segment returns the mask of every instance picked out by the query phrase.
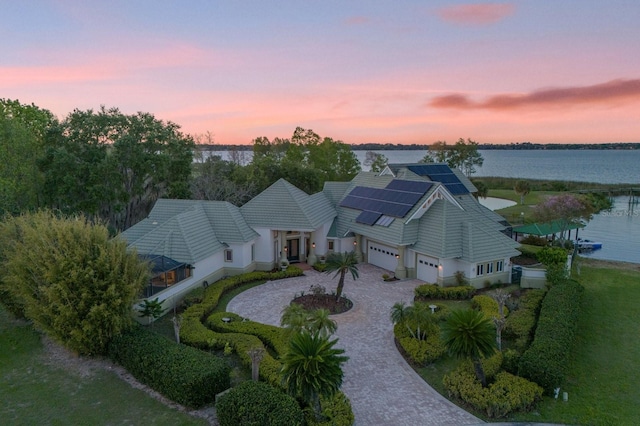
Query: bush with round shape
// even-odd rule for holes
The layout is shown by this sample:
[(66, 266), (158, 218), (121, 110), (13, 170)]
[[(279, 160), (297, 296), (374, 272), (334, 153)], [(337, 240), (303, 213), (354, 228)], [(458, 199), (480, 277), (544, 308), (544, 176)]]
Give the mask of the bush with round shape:
[(218, 420), (221, 426), (247, 426), (251, 425), (280, 426), (289, 426), (302, 425), (304, 421), (304, 414), (296, 400), (279, 389), (262, 382), (246, 381), (233, 388), (226, 394), (220, 397), (216, 404), (216, 409)]

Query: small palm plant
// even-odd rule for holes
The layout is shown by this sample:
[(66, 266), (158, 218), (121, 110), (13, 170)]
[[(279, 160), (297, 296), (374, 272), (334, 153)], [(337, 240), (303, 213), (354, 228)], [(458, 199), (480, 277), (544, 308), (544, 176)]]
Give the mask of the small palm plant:
[(443, 337), (446, 346), (451, 354), (460, 358), (470, 358), (473, 363), (476, 376), (481, 383), (483, 387), (486, 386), (486, 379), (480, 359), (492, 355), (496, 351), (495, 331), (490, 320), (481, 312), (468, 309), (453, 311), (446, 322), (442, 327)]
[(415, 303), (417, 304), (407, 306), (404, 301), (393, 305), (390, 316), (391, 320), (394, 324), (404, 324), (412, 337), (419, 340), (425, 340), (427, 337), (427, 333), (434, 330), (434, 324), (433, 315), (425, 303)]
[(154, 321), (159, 318), (163, 314), (164, 310), (162, 306), (162, 302), (159, 302), (159, 298), (155, 298), (154, 300), (145, 300), (138, 305), (140, 309), (139, 314), (140, 317), (147, 318), (152, 327), (153, 325), (152, 319)]
[(337, 330), (337, 323), (329, 317), (330, 313), (327, 309), (320, 309), (309, 311), (297, 303), (292, 303), (283, 309), (281, 318), (280, 325), (285, 328), (285, 334), (289, 337), (297, 333), (304, 331), (308, 332), (312, 334), (318, 333), (324, 336), (330, 336)]
[(350, 272), (355, 281), (359, 276), (359, 272), (357, 266), (357, 260), (355, 252), (345, 252), (343, 253), (332, 253), (328, 256), (327, 261), (326, 273), (329, 274), (335, 272), (334, 278), (339, 276), (339, 280), (336, 292), (336, 300), (339, 300), (342, 294), (346, 272)]
[(344, 349), (335, 349), (334, 346), (339, 339), (332, 340), (318, 333), (313, 334), (303, 331), (293, 335), (288, 352), (281, 359), (283, 366), (281, 371), (283, 383), (288, 392), (294, 397), (301, 396), (313, 409), (317, 420), (322, 420), (320, 396), (329, 397), (335, 394), (341, 387), (343, 380), (343, 373), (342, 366), (349, 358), (343, 355)]

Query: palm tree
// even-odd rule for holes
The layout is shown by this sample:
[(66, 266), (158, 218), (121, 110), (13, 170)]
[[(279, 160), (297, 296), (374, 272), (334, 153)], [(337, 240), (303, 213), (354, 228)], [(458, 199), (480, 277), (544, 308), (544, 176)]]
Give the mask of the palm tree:
[(408, 323), (411, 313), (411, 306), (407, 306), (405, 301), (395, 303), (392, 307), (390, 317), (393, 324), (404, 324), (407, 329), (413, 338), (417, 338), (415, 334), (411, 328)]
[(515, 182), (514, 190), (521, 198), (520, 204), (523, 205), (524, 203), (524, 198), (530, 191), (531, 190), (530, 185), (528, 181), (520, 180), (519, 180)]
[(442, 327), (444, 341), (448, 349), (451, 354), (460, 358), (470, 358), (473, 363), (476, 376), (483, 386), (486, 386), (486, 379), (480, 358), (492, 355), (495, 351), (495, 333), (490, 320), (486, 318), (482, 312), (471, 310), (469, 309), (453, 311), (446, 322)]
[(317, 309), (310, 312), (308, 318), (308, 323), (307, 327), (311, 333), (318, 333), (322, 336), (328, 337), (334, 333), (337, 329), (337, 322), (330, 318), (330, 314), (329, 310), (325, 309)]
[(336, 300), (339, 300), (342, 294), (346, 272), (350, 272), (354, 280), (359, 277), (359, 272), (357, 266), (357, 260), (355, 252), (345, 252), (343, 253), (331, 253), (328, 257), (326, 263), (327, 264), (326, 273), (336, 272), (333, 278), (339, 275), (340, 276), (336, 292)]
[(281, 372), (284, 385), (290, 394), (295, 397), (299, 395), (312, 406), (315, 412), (316, 419), (321, 420), (320, 396), (330, 397), (338, 391), (342, 384), (343, 378), (342, 364), (350, 358), (343, 356), (344, 349), (334, 349), (333, 347), (339, 339), (332, 340), (317, 333), (313, 334), (304, 331), (294, 335), (291, 340), (289, 350), (281, 359), (283, 366)]

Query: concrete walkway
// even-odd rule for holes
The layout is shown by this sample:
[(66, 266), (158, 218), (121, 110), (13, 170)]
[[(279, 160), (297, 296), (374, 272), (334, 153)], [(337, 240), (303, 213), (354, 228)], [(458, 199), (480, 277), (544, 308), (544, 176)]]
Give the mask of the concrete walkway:
[[(470, 425), (484, 423), (445, 399), (420, 378), (396, 350), (393, 337), (393, 327), (389, 318), (392, 305), (400, 301), (411, 303), (413, 299), (413, 289), (422, 282), (415, 280), (384, 282), (381, 277), (386, 271), (368, 264), (359, 264), (360, 278), (354, 282), (349, 274), (345, 282), (344, 294), (355, 303), (351, 310), (343, 314), (331, 316), (339, 323), (336, 335), (339, 339), (338, 347), (344, 348), (350, 359), (344, 366), (344, 379), (342, 390), (350, 399), (358, 426), (383, 425)], [(280, 315), (283, 308), (288, 305), (296, 293), (307, 292), (312, 284), (322, 284), (330, 293), (337, 287), (337, 278), (311, 270), (306, 272), (304, 277), (269, 282), (242, 293), (230, 301), (227, 310), (265, 324), (279, 325)]]

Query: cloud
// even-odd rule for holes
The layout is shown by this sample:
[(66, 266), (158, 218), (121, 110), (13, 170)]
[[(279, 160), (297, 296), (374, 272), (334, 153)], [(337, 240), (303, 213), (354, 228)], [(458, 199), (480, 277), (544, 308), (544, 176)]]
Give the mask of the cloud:
[(436, 108), (469, 109), (505, 110), (544, 106), (570, 106), (601, 103), (609, 103), (632, 100), (640, 100), (640, 79), (634, 79), (628, 80), (618, 79), (603, 83), (587, 86), (543, 89), (524, 94), (502, 94), (490, 97), (483, 101), (473, 101), (469, 96), (462, 94), (450, 94), (433, 98), (429, 105)]
[(512, 15), (515, 10), (515, 5), (508, 3), (476, 3), (474, 4), (468, 4), (443, 7), (436, 12), (441, 19), (447, 22), (466, 25), (483, 25), (492, 24)]

